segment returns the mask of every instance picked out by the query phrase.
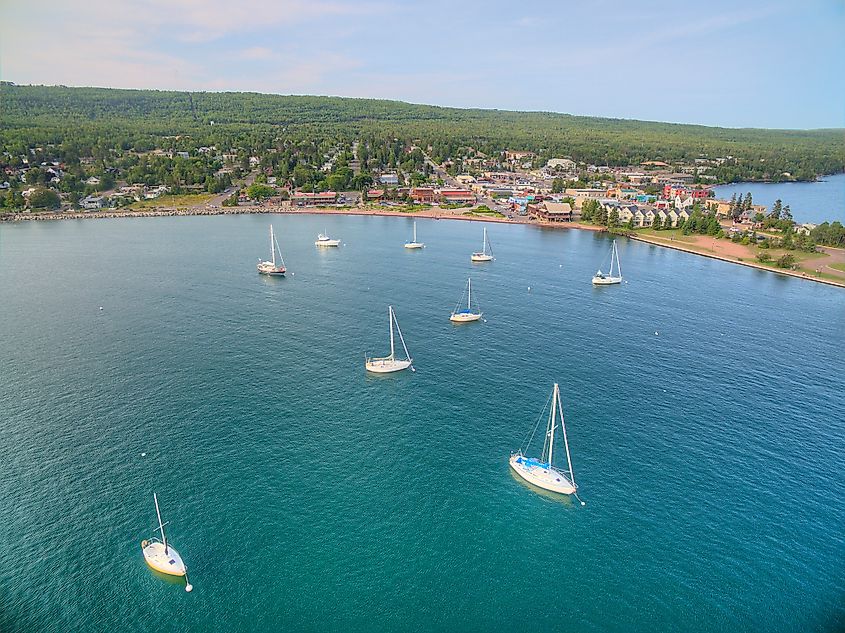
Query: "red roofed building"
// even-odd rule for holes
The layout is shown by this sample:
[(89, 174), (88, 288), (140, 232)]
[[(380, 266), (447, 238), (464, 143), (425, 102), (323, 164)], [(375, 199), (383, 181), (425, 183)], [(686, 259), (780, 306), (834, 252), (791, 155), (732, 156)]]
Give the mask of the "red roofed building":
[(385, 193), (383, 189), (372, 189), (368, 190), (366, 196), (367, 200), (381, 200)]
[(415, 203), (427, 203), (429, 204), (437, 202), (438, 198), (437, 194), (433, 188), (415, 188), (410, 191), (410, 196)]
[(453, 190), (443, 189), (440, 193), (442, 202), (449, 204), (464, 204), (469, 203), (474, 204), (476, 201), (476, 196), (471, 190)]

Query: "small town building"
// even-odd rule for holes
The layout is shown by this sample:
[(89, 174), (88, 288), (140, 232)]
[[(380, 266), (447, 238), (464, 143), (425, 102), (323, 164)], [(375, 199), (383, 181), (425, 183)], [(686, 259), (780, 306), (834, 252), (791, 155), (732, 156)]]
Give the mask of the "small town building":
[(438, 201), (439, 197), (434, 188), (422, 187), (412, 188), (409, 195), (414, 202), (420, 204), (432, 204)]
[(311, 193), (305, 192), (295, 192), (292, 196), (292, 201), (299, 206), (314, 206), (330, 204), (335, 204), (339, 195), (335, 192), (330, 191), (328, 192)]
[(89, 210), (95, 210), (103, 208), (106, 204), (106, 199), (101, 196), (87, 196), (79, 201), (80, 206), (84, 209)]
[(390, 186), (398, 186), (399, 182), (398, 174), (394, 173), (387, 173), (379, 175), (379, 183)]
[(551, 222), (572, 222), (574, 218), (574, 211), (569, 203), (564, 203), (545, 201), (538, 204), (531, 204), (527, 207), (529, 216), (535, 217), (544, 221)]
[(471, 190), (441, 189), (440, 194), (441, 202), (448, 204), (473, 204), (477, 201), (475, 195)]

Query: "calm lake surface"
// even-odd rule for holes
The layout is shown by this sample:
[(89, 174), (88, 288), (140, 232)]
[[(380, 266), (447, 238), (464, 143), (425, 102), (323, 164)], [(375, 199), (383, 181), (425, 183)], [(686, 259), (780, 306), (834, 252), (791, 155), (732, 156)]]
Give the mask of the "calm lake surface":
[[(418, 220), (422, 252), (402, 249), (412, 231), (411, 218), (235, 216), (36, 222), (0, 226), (0, 500), (0, 631), (492, 631), (518, 622), (520, 628), (557, 631), (835, 631), (845, 627), (845, 370), (845, 291), (636, 242), (618, 242), (625, 285), (595, 289), (589, 279), (609, 253), (609, 239), (587, 232), (487, 224), (497, 261), (472, 266), (469, 252), (481, 247), (481, 223)], [(528, 488), (510, 473), (507, 460), (533, 426), (556, 380), (561, 386), (576, 479), (586, 506)], [(171, 542), (188, 564), (193, 593), (149, 571), (138, 546), (157, 526), (152, 492), (158, 493)], [(364, 352), (387, 353), (387, 304), (393, 304), (418, 371), (379, 377), (364, 374)], [(268, 254), (268, 222), (273, 222), (292, 277), (277, 279), (257, 276), (255, 262)], [(447, 320), (469, 277), (488, 322), (455, 326)], [(313, 239), (323, 229), (345, 241), (340, 249), (316, 250)]]
[(733, 194), (744, 196), (751, 191), (753, 202), (771, 207), (775, 200), (781, 199), (784, 205), (788, 204), (796, 221), (814, 223), (831, 222), (835, 220), (845, 223), (845, 174), (825, 175), (822, 180), (815, 182), (759, 183), (738, 183), (714, 187), (715, 196), (720, 199), (730, 199)]

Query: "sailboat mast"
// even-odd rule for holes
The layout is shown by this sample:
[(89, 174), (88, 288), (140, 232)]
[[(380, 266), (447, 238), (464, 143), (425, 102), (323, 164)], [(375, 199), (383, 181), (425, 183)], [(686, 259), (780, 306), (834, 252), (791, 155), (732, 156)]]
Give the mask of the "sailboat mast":
[[(568, 440), (565, 425), (565, 421), (559, 397), (558, 398), (558, 406), (561, 419), (561, 424), (563, 432), (566, 453), (570, 476), (570, 481), (574, 487), (575, 485), (574, 476), (572, 468), (570, 452), (568, 444)], [(557, 392), (557, 384), (555, 388)]]
[(622, 276), (621, 271), (621, 265), (619, 261), (618, 248), (616, 245), (615, 239), (614, 242), (614, 249), (616, 257), (617, 267), (617, 274), (620, 278)]
[(558, 387), (556, 382), (554, 386), (550, 426), (550, 433), (548, 462), (550, 469), (552, 466), (554, 436), (556, 422), (556, 410)]
[(416, 223), (414, 220), (413, 225), (413, 242), (416, 243), (417, 241)]
[(167, 542), (165, 532), (160, 513), (159, 506), (157, 500), (157, 495), (158, 494), (154, 493), (154, 500), (159, 524), (159, 528), (161, 533), (162, 539), (165, 549), (165, 553), (168, 553)]
[(468, 302), (467, 306), (468, 310), (471, 310), (471, 278), (468, 278)]
[(391, 361), (394, 357), (394, 343), (393, 320), (394, 320), (392, 306), (389, 306), (389, 318), (390, 340), (390, 355)]
[(614, 260), (617, 256), (616, 253), (616, 242), (614, 239), (612, 243), (611, 264), (609, 276), (610, 274), (611, 278), (613, 276), (613, 272)]
[(273, 227), (274, 226), (270, 225), (270, 234), (271, 252), (272, 262), (275, 267), (276, 263), (275, 258), (275, 241), (274, 236)]
[(487, 231), (486, 227), (484, 228), (483, 229), (483, 245), (482, 252), (487, 255)]

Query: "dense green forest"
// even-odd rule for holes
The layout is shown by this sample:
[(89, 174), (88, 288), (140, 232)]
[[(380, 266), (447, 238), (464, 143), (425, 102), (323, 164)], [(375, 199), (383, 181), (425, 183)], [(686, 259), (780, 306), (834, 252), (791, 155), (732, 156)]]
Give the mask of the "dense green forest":
[[(0, 84), (0, 150), (13, 157), (27, 154), (35, 147), (51, 147), (49, 154), (71, 164), (83, 157), (105, 158), (116, 153), (157, 149), (194, 152), (198, 147), (213, 145), (222, 150), (236, 149), (265, 159), (269, 149), (288, 151), (286, 171), (293, 172), (297, 164), (315, 170), (331, 148), (344, 148), (350, 159), (352, 141), (362, 141), (365, 164), (396, 166), (413, 143), (429, 149), (435, 161), (467, 157), (479, 152), (489, 156), (506, 149), (531, 150), (543, 158), (566, 156), (585, 163), (618, 166), (656, 159), (675, 164), (701, 158), (731, 158), (708, 171), (721, 182), (785, 178), (810, 179), (819, 174), (845, 171), (845, 146), (843, 130), (783, 130), (735, 129), (574, 116), (552, 113), (447, 108), (381, 100), (233, 93), (210, 93), (31, 86)], [(195, 178), (204, 181), (208, 174), (204, 171)]]

